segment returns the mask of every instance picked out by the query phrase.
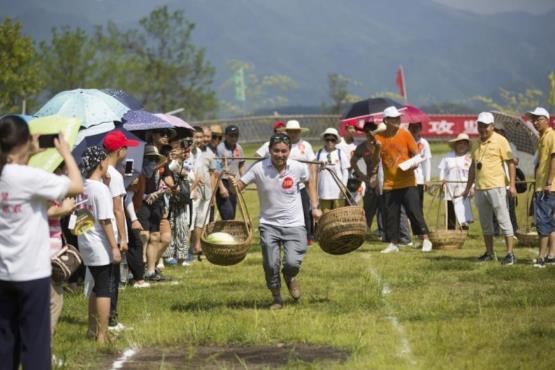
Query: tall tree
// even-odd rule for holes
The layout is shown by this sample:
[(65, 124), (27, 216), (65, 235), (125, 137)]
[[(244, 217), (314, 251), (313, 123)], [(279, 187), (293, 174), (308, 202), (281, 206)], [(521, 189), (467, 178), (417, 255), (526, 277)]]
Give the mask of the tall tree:
[(332, 102), (331, 105), (326, 109), (332, 114), (340, 114), (345, 106), (346, 105), (354, 102), (360, 100), (359, 96), (352, 95), (349, 91), (349, 84), (356, 84), (356, 82), (345, 76), (336, 73), (328, 74), (328, 86), (329, 96)]
[(82, 28), (71, 29), (69, 26), (65, 26), (60, 29), (56, 28), (52, 28), (52, 36), (50, 42), (42, 41), (39, 45), (39, 51), (42, 77), (45, 82), (45, 90), (51, 95), (63, 90), (90, 87), (95, 87), (96, 81), (96, 49), (92, 39), (87, 34)]
[(38, 66), (36, 62), (35, 54), (35, 50), (31, 39), (21, 34), (21, 23), (12, 21), (10, 18), (6, 18), (0, 25), (0, 64), (1, 68), (0, 77), (0, 112), (14, 112), (19, 111), (19, 107), (23, 100), (27, 99), (34, 94), (40, 89), (41, 83)]
[(141, 29), (120, 33), (116, 28), (112, 28), (112, 36), (124, 41), (123, 46), (127, 53), (136, 56), (132, 59), (136, 64), (136, 69), (140, 71), (142, 82), (135, 93), (142, 99), (147, 109), (158, 111), (166, 111), (181, 107), (185, 107), (185, 114), (191, 118), (202, 118), (215, 112), (217, 102), (215, 94), (211, 87), (215, 71), (211, 64), (206, 60), (204, 49), (198, 47), (193, 44), (191, 37), (195, 24), (186, 19), (183, 11), (179, 10), (171, 13), (165, 5), (154, 10), (147, 16), (140, 20)]

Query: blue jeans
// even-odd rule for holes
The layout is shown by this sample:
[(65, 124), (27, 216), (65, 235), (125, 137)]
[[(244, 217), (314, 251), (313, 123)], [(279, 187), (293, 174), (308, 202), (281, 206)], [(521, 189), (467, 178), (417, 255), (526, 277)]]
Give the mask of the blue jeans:
[(540, 236), (549, 236), (553, 232), (555, 232), (555, 221), (553, 217), (555, 212), (555, 192), (543, 193), (545, 192), (535, 192), (534, 197), (534, 212), (536, 227), (537, 231)]
[(227, 199), (220, 196), (219, 190), (217, 190), (216, 199), (216, 204), (222, 220), (232, 220), (235, 218), (235, 214), (237, 201), (237, 195), (232, 188), (230, 181), (226, 179), (223, 179), (222, 182), (225, 187), (228, 191), (229, 195)]

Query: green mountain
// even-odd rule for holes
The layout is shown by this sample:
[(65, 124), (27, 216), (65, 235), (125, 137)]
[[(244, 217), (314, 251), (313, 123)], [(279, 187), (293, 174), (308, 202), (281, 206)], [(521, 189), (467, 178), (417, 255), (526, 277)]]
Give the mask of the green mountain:
[(288, 75), (299, 84), (299, 89), (289, 92), (289, 104), (317, 105), (327, 100), (327, 73), (341, 73), (361, 83), (352, 90), (357, 95), (366, 96), (376, 92), (395, 91), (395, 72), (400, 63), (404, 66), (409, 99), (417, 104), (460, 99), (475, 95), (493, 95), (500, 86), (516, 91), (530, 86), (547, 90), (547, 73), (555, 67), (555, 48), (551, 39), (555, 33), (555, 11), (540, 15), (524, 13), (502, 13), (494, 15), (479, 15), (441, 5), (430, 0), (397, 0), (381, 1), (359, 0), (326, 1), (310, 0), (187, 0), (183, 1), (125, 0), (54, 0), (44, 1), (38, 0), (18, 1), (0, 0), (1, 14), (21, 20), (26, 33), (37, 39), (50, 38), (50, 27), (67, 24), (91, 30), (95, 24), (104, 24), (109, 18), (124, 27), (130, 27), (156, 6), (166, 3), (173, 9), (184, 9), (188, 18), (196, 23), (194, 38), (196, 43), (206, 48), (209, 59), (217, 68), (216, 88), (230, 75), (224, 66), (229, 59), (238, 59), (254, 63), (257, 74), (278, 73)]

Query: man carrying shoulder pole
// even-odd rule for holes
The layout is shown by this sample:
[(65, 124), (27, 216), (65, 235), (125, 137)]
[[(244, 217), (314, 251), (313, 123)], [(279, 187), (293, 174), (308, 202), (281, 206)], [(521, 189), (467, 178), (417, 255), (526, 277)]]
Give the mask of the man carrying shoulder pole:
[(292, 144), (290, 138), (285, 134), (279, 133), (272, 136), (269, 143), (270, 157), (262, 160), (253, 165), (239, 180), (234, 180), (240, 192), (251, 183), (256, 183), (260, 206), (260, 242), (262, 250), (264, 268), (267, 287), (271, 291), (273, 299), (271, 309), (281, 309), (283, 304), (280, 292), (281, 283), (280, 272), (280, 247), (283, 247), (283, 264), (282, 272), (290, 294), (294, 300), (298, 300), (301, 294), (299, 285), (296, 278), (307, 249), (306, 240), (306, 230), (300, 192), (301, 183), (307, 184), (312, 216), (317, 221), (323, 213), (318, 208), (318, 202), (315, 179), (311, 176), (308, 168), (305, 164), (289, 159)]

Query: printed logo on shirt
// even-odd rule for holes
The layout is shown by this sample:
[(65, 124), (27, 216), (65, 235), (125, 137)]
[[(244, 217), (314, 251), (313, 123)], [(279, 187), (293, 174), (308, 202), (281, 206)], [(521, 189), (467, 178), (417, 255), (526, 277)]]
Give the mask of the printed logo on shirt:
[(293, 187), (294, 183), (294, 181), (292, 177), (288, 176), (282, 180), (282, 188), (286, 190), (290, 189)]
[(240, 149), (238, 147), (234, 149), (233, 153), (233, 157), (240, 157), (241, 153)]

